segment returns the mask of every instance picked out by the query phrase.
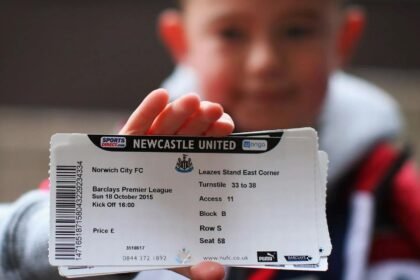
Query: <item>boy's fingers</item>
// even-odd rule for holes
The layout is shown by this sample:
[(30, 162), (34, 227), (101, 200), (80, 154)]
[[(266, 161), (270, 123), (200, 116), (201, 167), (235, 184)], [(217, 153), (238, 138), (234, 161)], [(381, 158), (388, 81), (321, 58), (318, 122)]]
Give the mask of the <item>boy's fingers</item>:
[(207, 136), (220, 137), (228, 135), (233, 131), (234, 125), (232, 120), (229, 115), (223, 113), (222, 107), (218, 104), (204, 101), (200, 103), (200, 98), (195, 94), (189, 94), (182, 97), (167, 105), (169, 98), (168, 92), (164, 89), (157, 89), (149, 94), (132, 114), (125, 125), (118, 134), (133, 135), (142, 135), (146, 134), (163, 135), (171, 135), (175, 134), (184, 135), (203, 135)]
[(132, 135), (142, 135), (146, 133), (152, 124), (155, 119), (164, 109), (168, 102), (169, 98), (168, 92), (164, 89), (158, 89), (151, 92), (141, 103), (138, 107), (132, 114), (124, 126), (120, 131), (119, 134)]
[(148, 134), (159, 135), (171, 135), (175, 134), (191, 115), (195, 113), (198, 109), (200, 104), (200, 98), (195, 94), (188, 94), (183, 96), (171, 103), (167, 105), (165, 109), (159, 114), (149, 129)]
[(181, 268), (172, 269), (173, 271), (178, 273), (190, 279), (195, 280), (220, 280), (224, 279), (225, 274), (224, 267), (217, 263), (208, 261), (206, 262), (202, 262), (196, 265), (191, 267)]
[(187, 122), (177, 131), (176, 135), (201, 135), (207, 131), (211, 124), (218, 120), (223, 114), (223, 108), (218, 104), (206, 101), (201, 101), (199, 110), (193, 114)]
[(232, 119), (228, 114), (224, 113), (221, 118), (212, 124), (209, 128), (204, 134), (205, 136), (218, 137), (222, 137), (227, 136), (233, 132), (234, 128), (234, 123)]

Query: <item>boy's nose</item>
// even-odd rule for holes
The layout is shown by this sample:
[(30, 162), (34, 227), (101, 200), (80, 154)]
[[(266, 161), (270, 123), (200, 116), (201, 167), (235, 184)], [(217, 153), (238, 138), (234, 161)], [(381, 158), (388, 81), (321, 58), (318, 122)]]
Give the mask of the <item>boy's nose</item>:
[(249, 74), (263, 78), (271, 78), (280, 76), (283, 70), (284, 66), (284, 59), (281, 54), (277, 49), (274, 43), (267, 41), (260, 41), (254, 43), (250, 48), (248, 54), (246, 65)]

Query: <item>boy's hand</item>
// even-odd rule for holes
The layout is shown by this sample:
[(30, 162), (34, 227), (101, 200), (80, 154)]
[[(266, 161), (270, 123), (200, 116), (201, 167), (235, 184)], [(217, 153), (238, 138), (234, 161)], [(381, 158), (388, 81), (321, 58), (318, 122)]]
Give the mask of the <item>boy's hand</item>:
[(200, 100), (199, 96), (195, 94), (187, 94), (168, 104), (169, 96), (166, 90), (162, 89), (157, 89), (148, 95), (130, 117), (127, 122), (121, 130), (119, 134), (132, 135), (182, 135), (201, 136), (225, 136), (230, 134), (234, 128), (233, 122), (229, 115), (223, 112), (223, 108), (218, 104)]
[[(163, 135), (220, 136), (227, 136), (234, 130), (234, 124), (230, 116), (224, 113), (222, 107), (218, 104), (200, 100), (199, 96), (195, 94), (187, 94), (168, 104), (169, 96), (166, 90), (162, 89), (157, 89), (149, 94), (132, 114), (127, 122), (121, 130), (119, 134), (130, 135)], [(224, 269), (222, 265), (214, 262), (203, 262), (194, 266), (187, 268), (172, 269), (174, 271), (192, 279), (220, 280), (224, 278)]]

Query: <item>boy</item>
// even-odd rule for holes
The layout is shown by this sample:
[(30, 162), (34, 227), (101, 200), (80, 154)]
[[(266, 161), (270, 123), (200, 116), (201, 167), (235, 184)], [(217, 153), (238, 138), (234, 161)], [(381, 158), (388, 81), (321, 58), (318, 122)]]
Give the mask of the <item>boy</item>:
[(420, 184), (412, 164), (406, 161), (407, 155), (398, 151), (391, 143), (400, 132), (400, 116), (395, 103), (382, 91), (361, 80), (336, 71), (347, 62), (360, 37), (364, 23), (364, 15), (359, 9), (351, 8), (337, 0), (182, 0), (180, 11), (166, 11), (160, 18), (160, 32), (179, 69), (163, 84), (174, 97), (189, 91), (197, 91), (204, 99), (218, 103), (232, 116), (238, 131), (245, 131), (308, 126), (316, 127), (320, 133), (320, 148), (328, 152), (330, 159), (327, 213), (333, 246), (329, 272), (320, 274), (266, 271), (258, 272), (231, 270), (229, 277), (233, 279), (284, 279), (303, 275), (326, 279), (391, 279), (399, 277), (420, 277)]
[[(321, 148), (327, 151), (330, 157), (328, 215), (333, 246), (329, 272), (314, 276), (330, 279), (362, 279), (366, 277), (367, 256), (379, 258), (375, 254), (393, 259), (399, 257), (417, 259), (420, 246), (419, 227), (420, 215), (419, 188), (410, 165), (399, 159), (398, 152), (387, 143), (399, 133), (399, 116), (394, 104), (377, 89), (357, 79), (334, 72), (348, 60), (361, 32), (363, 24), (363, 15), (354, 10), (342, 8), (338, 0), (186, 0), (181, 2), (181, 11), (170, 11), (163, 13), (160, 19), (160, 33), (180, 69), (165, 84), (175, 97), (195, 89), (203, 99), (214, 103), (200, 102), (196, 95), (186, 95), (166, 106), (167, 94), (163, 89), (153, 92), (132, 115), (120, 133), (127, 134), (177, 134), (226, 135), (234, 128), (228, 115), (223, 114), (222, 107), (232, 116), (238, 131), (257, 130), (306, 126), (316, 127), (320, 132)], [(372, 247), (370, 240), (373, 221), (365, 218), (373, 218), (373, 204), (377, 185), (384, 185), (386, 192), (380, 191), (381, 197), (391, 201), (385, 208), (392, 207), (392, 223), (385, 223), (393, 238), (399, 242), (404, 252), (398, 255), (375, 253), (378, 231), (376, 227)], [(230, 270), (229, 277), (233, 279), (280, 279), (297, 276), (293, 273), (272, 271)], [(205, 263), (200, 268), (212, 266), (212, 276), (222, 277), (221, 266)], [(159, 279), (160, 273), (140, 273), (140, 278), (148, 276), (152, 279)], [(385, 234), (383, 244), (390, 244)]]

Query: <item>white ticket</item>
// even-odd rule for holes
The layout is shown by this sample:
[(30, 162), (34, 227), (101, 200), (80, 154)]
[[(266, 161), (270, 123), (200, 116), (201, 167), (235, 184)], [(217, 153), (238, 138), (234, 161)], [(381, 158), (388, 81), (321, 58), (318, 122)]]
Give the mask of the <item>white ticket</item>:
[[(54, 265), (69, 266), (127, 266), (125, 272), (139, 266), (146, 268), (190, 265), (205, 260), (214, 260), (226, 265), (245, 266), (308, 266), (314, 264), (324, 263), (331, 250), (325, 216), (325, 180), (318, 159), (317, 137), (312, 129), (285, 130), (280, 137), (251, 137), (246, 135), (225, 138), (104, 136), (76, 134), (57, 134), (52, 137), (50, 179), (52, 184), (50, 262)], [(102, 267), (102, 273), (113, 273), (112, 269), (104, 271)]]
[[(319, 205), (317, 208), (317, 215), (318, 223), (322, 225), (318, 227), (319, 231), (318, 235), (320, 238), (320, 251), (321, 255), (320, 262), (316, 264), (273, 265), (257, 266), (254, 268), (260, 268), (288, 270), (322, 271), (326, 271), (328, 268), (328, 261), (327, 257), (330, 253), (332, 248), (328, 231), (327, 222), (325, 212), (327, 167), (328, 163), (327, 153), (320, 151), (318, 152), (319, 162), (319, 172), (320, 176), (318, 180), (318, 188), (316, 194)], [(75, 278), (96, 275), (103, 275), (121, 273), (132, 273), (147, 270), (172, 268), (170, 267), (159, 267), (153, 266), (149, 267), (145, 266), (78, 266), (76, 267), (60, 267), (59, 270), (61, 275), (71, 278)], [(252, 268), (251, 266), (247, 268)]]

